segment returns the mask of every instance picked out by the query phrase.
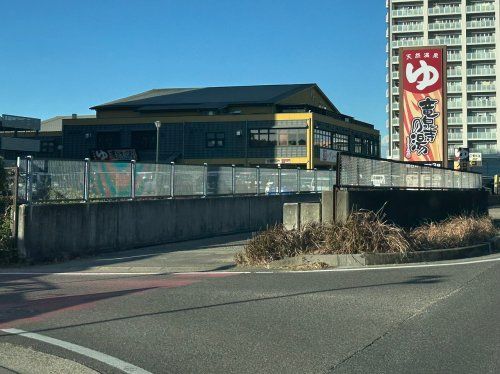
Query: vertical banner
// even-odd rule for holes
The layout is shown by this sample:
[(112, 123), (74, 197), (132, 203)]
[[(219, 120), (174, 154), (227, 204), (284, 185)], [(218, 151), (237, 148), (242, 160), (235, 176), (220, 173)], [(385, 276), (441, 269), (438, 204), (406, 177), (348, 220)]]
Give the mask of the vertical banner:
[(400, 155), (402, 161), (415, 162), (446, 167), (447, 163), (446, 80), (446, 47), (426, 47), (400, 48), (400, 97), (399, 101), (400, 107)]

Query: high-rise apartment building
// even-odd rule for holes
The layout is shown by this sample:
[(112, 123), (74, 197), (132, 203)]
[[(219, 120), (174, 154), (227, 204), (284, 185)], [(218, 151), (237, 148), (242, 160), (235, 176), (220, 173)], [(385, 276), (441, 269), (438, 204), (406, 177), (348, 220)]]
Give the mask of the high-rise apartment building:
[(487, 158), (499, 154), (500, 128), (497, 121), (500, 117), (500, 84), (498, 80), (499, 69), (496, 64), (500, 56), (499, 46), (500, 38), (500, 0), (387, 0), (387, 64), (388, 72), (386, 80), (388, 84), (387, 93), (388, 101), (387, 110), (388, 114), (387, 125), (389, 137), (389, 158), (399, 159), (399, 47), (447, 45), (447, 97), (448, 151), (449, 159), (453, 157), (454, 149), (461, 146), (468, 146), (472, 152), (480, 152)]

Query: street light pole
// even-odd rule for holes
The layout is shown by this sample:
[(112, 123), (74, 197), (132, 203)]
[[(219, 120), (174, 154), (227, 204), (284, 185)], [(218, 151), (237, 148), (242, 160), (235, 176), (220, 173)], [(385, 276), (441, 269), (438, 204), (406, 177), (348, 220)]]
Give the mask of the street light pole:
[(156, 164), (158, 164), (159, 160), (159, 134), (161, 125), (161, 121), (155, 121), (154, 123), (157, 131), (156, 134)]

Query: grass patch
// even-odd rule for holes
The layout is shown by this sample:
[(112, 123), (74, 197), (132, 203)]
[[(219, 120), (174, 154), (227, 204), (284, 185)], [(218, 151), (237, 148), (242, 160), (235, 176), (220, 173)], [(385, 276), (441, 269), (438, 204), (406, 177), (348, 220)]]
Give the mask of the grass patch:
[(256, 235), (249, 241), (244, 250), (236, 255), (235, 260), (238, 265), (265, 265), (276, 260), (308, 254), (347, 254), (370, 253), (405, 253), (411, 251), (451, 248), (483, 243), (496, 235), (496, 230), (491, 219), (487, 217), (459, 216), (449, 218), (441, 222), (433, 222), (424, 224), (409, 231), (388, 222), (382, 212), (360, 211), (351, 214), (345, 222), (328, 224), (318, 224), (310, 225), (300, 230), (286, 230), (283, 226), (278, 225)]

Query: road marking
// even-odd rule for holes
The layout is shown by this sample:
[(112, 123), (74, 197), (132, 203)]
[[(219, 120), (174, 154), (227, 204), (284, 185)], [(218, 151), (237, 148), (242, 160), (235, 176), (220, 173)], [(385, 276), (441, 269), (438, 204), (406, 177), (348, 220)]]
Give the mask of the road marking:
[(449, 263), (421, 263), (381, 266), (380, 265), (351, 268), (337, 268), (314, 270), (308, 270), (276, 271), (272, 270), (250, 271), (222, 271), (178, 272), (89, 272), (0, 272), (0, 276), (5, 275), (30, 275), (34, 276), (43, 275), (92, 276), (117, 276), (115, 275), (129, 276), (133, 275), (140, 276), (167, 275), (206, 275), (207, 277), (211, 275), (266, 274), (279, 274), (302, 273), (340, 272), (363, 271), (382, 270), (405, 269), (435, 267), (458, 266), (483, 263), (494, 262), (500, 261), (500, 256), (493, 258), (477, 260), (460, 261)]
[(17, 335), (43, 342), (83, 355), (104, 363), (110, 366), (118, 369), (126, 373), (135, 374), (153, 374), (143, 369), (119, 359), (97, 351), (71, 343), (39, 334), (33, 333), (18, 329), (11, 328), (9, 329), (0, 329), (2, 331), (10, 334)]

